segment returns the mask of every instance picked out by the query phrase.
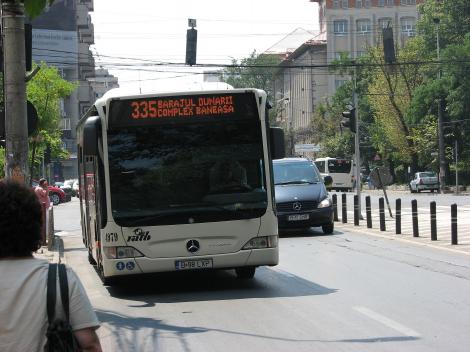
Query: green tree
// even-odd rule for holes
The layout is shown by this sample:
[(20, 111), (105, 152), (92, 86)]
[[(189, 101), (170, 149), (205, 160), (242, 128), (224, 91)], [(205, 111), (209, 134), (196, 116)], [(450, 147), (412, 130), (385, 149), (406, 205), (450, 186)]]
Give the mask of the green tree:
[(44, 9), (47, 5), (51, 6), (54, 2), (56, 0), (11, 0), (9, 1), (14, 1), (23, 2), (25, 7), (25, 11), (29, 16), (29, 17), (33, 18), (41, 14)]
[(39, 165), (39, 160), (37, 160), (37, 151), (42, 157), (47, 145), (51, 147), (52, 156), (59, 158), (67, 156), (67, 152), (62, 148), (61, 133), (59, 129), (60, 109), (59, 110), (60, 99), (70, 95), (76, 89), (76, 85), (65, 80), (61, 77), (57, 68), (48, 66), (44, 63), (41, 63), (39, 73), (27, 84), (27, 95), (28, 99), (36, 108), (39, 117), (37, 130), (30, 138), (31, 163), (30, 167), (31, 175), (35, 175), (34, 171), (35, 167)]
[[(235, 59), (232, 60), (232, 66), (224, 69), (220, 77), (222, 81), (227, 83), (236, 88), (257, 88), (266, 91), (268, 97), (268, 101), (274, 101), (274, 80), (275, 74), (278, 70), (277, 65), (282, 61), (278, 55), (268, 54), (258, 54), (254, 50), (249, 57), (243, 59), (239, 62)], [(270, 112), (270, 118), (274, 114)]]

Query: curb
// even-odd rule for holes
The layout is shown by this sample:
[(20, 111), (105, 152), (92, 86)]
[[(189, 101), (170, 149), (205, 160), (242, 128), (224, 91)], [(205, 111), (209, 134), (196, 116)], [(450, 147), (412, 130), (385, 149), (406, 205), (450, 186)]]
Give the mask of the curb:
[[(385, 232), (382, 233), (374, 231), (369, 231), (374, 229), (364, 229), (359, 226), (346, 226), (352, 224), (346, 224), (340, 223), (338, 227), (336, 223), (334, 228), (346, 230), (349, 232), (356, 233), (369, 236), (373, 236), (385, 239), (407, 243), (416, 245), (424, 247), (428, 247), (445, 251), (467, 255), (470, 255), (470, 251), (457, 248), (451, 248), (440, 245), (417, 240), (414, 240), (406, 235), (393, 235), (389, 233)], [(423, 236), (419, 238), (424, 239)]]

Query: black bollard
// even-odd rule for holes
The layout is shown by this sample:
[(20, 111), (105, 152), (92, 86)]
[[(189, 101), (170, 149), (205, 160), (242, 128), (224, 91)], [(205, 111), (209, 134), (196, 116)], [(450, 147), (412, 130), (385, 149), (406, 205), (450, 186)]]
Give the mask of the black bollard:
[(457, 225), (457, 204), (452, 204), (451, 207), (451, 241), (452, 245), (456, 245), (458, 244)]
[(396, 210), (395, 208), (396, 216), (395, 220), (396, 228), (396, 234), (401, 234), (401, 200), (402, 199), (398, 198), (396, 200)]
[(379, 199), (379, 208), (380, 226), (380, 231), (386, 231), (385, 217), (384, 206), (384, 199), (385, 198), (381, 197)]
[(411, 203), (412, 205), (412, 215), (413, 233), (413, 237), (419, 237), (418, 219), (417, 200), (415, 199), (413, 199)]
[(371, 209), (371, 201), (370, 196), (366, 196), (366, 212), (367, 224), (367, 228), (372, 228), (372, 224)]
[(347, 223), (347, 209), (346, 198), (346, 194), (344, 193), (342, 193), (342, 223)]
[(437, 232), (436, 213), (436, 203), (437, 202), (434, 201), (430, 202), (430, 215), (431, 235), (431, 239), (432, 241), (436, 241), (437, 239)]
[(337, 200), (337, 195), (335, 194), (334, 193), (332, 197), (333, 207), (334, 221), (338, 222), (338, 217)]
[(354, 224), (355, 226), (359, 226), (359, 207), (358, 196), (356, 195), (354, 195)]

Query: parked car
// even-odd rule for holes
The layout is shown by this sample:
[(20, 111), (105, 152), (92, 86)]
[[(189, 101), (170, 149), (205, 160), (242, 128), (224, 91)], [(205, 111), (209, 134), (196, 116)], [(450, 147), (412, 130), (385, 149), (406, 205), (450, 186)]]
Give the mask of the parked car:
[[(48, 186), (49, 193), (49, 197), (54, 206), (60, 204), (58, 203), (63, 203), (67, 201), (67, 197), (64, 191), (59, 187), (51, 185)], [(32, 182), (32, 186), (33, 188), (37, 186), (38, 186), (38, 181), (34, 180)]]
[(72, 186), (72, 188), (74, 192), (76, 197), (79, 197), (79, 185), (78, 180), (75, 180)]
[(54, 186), (58, 187), (63, 190), (66, 195), (66, 201), (70, 201), (72, 196), (73, 196), (73, 191), (71, 185), (70, 185), (66, 183), (67, 181), (63, 182), (56, 182), (55, 181)]
[(73, 185), (77, 180), (74, 179), (64, 180), (64, 187), (66, 187), (70, 189), (71, 197), (76, 196), (76, 191), (73, 187)]
[(409, 186), (411, 193), (419, 192), (425, 190), (429, 190), (430, 192), (439, 191), (439, 181), (436, 173), (431, 171), (427, 171), (425, 172), (419, 172), (415, 173), (414, 179), (410, 180)]
[(323, 179), (314, 163), (308, 159), (302, 158), (286, 158), (273, 161), (275, 190), (275, 196), (279, 228), (308, 228), (317, 226), (321, 226), (324, 234), (330, 234), (334, 231), (333, 212), (332, 202), (329, 197), (325, 184), (333, 183), (331, 176), (327, 176)]

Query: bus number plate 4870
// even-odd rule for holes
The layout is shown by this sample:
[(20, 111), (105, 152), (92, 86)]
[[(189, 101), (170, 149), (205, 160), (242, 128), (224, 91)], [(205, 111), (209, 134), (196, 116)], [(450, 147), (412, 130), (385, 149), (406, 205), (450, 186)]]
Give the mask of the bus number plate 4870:
[(178, 270), (184, 270), (203, 269), (213, 268), (213, 263), (212, 259), (199, 259), (195, 260), (179, 260), (175, 261), (175, 269)]

